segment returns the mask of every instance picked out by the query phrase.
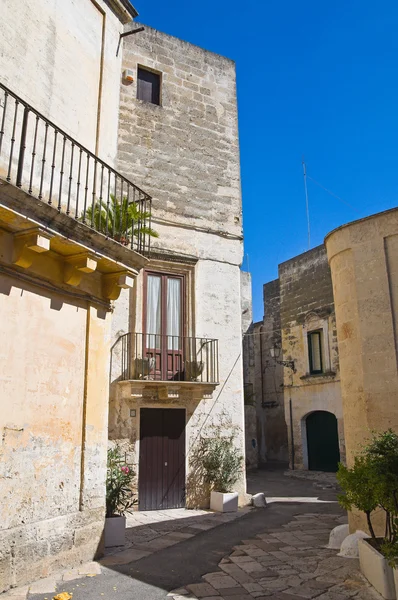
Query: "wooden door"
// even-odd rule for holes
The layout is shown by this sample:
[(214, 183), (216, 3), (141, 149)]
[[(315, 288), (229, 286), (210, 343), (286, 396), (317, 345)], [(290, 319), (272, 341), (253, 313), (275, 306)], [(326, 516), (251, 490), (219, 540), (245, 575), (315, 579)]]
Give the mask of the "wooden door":
[(337, 420), (334, 414), (326, 411), (316, 411), (307, 416), (306, 422), (307, 439), (308, 453), (308, 464), (310, 470), (330, 472), (336, 472), (340, 459)]
[(185, 409), (140, 409), (140, 445), (139, 468), (139, 510), (154, 510), (185, 507)]

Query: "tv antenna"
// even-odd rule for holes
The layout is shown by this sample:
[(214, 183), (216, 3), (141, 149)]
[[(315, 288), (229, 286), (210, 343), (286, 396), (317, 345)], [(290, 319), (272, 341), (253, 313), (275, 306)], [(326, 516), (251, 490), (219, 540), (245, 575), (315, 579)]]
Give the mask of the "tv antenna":
[(302, 160), (303, 171), (304, 183), (305, 194), (306, 204), (307, 228), (308, 230), (308, 251), (310, 248), (310, 227), (309, 206), (308, 196), (307, 179), (307, 175), (306, 164), (303, 155)]

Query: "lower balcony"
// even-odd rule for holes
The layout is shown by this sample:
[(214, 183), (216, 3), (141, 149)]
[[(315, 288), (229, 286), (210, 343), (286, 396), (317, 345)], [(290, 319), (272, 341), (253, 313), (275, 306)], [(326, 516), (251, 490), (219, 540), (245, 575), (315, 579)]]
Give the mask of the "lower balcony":
[(160, 399), (177, 399), (188, 392), (197, 398), (210, 397), (219, 381), (218, 350), (218, 340), (198, 337), (183, 337), (179, 336), (129, 332), (119, 338), (112, 350), (112, 372), (119, 382), (127, 382), (131, 384), (131, 396), (140, 396), (144, 393), (149, 394), (154, 390)]

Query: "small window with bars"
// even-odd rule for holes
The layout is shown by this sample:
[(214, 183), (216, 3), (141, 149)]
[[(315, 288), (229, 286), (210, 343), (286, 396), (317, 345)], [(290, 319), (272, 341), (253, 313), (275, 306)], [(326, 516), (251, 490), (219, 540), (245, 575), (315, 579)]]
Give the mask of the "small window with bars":
[(160, 99), (161, 77), (160, 73), (158, 73), (151, 71), (139, 66), (137, 72), (137, 99), (153, 104), (160, 105)]
[(309, 360), (310, 374), (318, 374), (323, 373), (323, 334), (321, 330), (309, 332), (308, 335), (308, 342)]

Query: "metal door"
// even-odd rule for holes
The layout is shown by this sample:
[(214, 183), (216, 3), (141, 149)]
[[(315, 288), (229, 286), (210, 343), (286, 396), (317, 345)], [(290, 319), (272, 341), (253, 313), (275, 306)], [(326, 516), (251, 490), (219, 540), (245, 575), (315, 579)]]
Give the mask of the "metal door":
[(185, 507), (185, 409), (140, 409), (140, 445), (139, 468), (139, 510), (154, 510)]
[(306, 422), (307, 441), (308, 451), (308, 464), (310, 470), (332, 472), (336, 472), (340, 458), (338, 434), (337, 421), (336, 417), (332, 413), (325, 411), (316, 411), (308, 415)]

